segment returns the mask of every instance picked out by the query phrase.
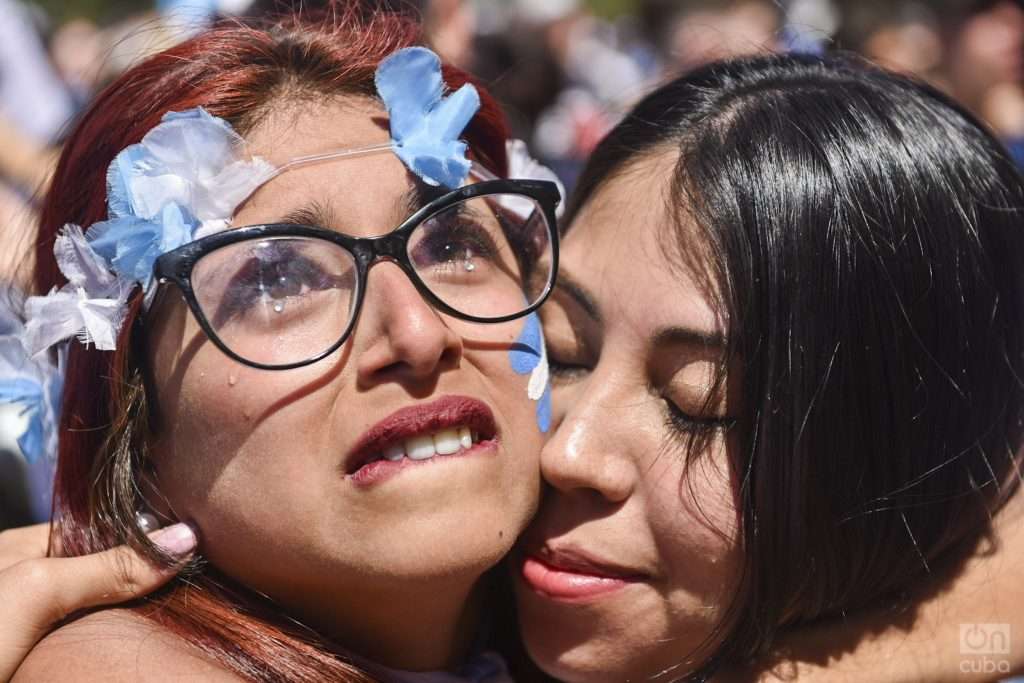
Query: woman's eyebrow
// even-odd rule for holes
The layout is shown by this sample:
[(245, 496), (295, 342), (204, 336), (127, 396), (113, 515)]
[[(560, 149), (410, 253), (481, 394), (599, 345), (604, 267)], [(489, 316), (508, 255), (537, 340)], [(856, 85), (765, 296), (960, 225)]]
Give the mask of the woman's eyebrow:
[(578, 306), (599, 325), (603, 323), (603, 317), (595, 298), (589, 291), (565, 271), (560, 271), (557, 277), (556, 288), (562, 291), (575, 301)]
[[(335, 209), (333, 203), (326, 203), (315, 200), (290, 211), (274, 222), (280, 223), (308, 225), (326, 228), (343, 229), (344, 223)], [(424, 199), (424, 191), (420, 188), (414, 186), (401, 195), (396, 202), (400, 215), (396, 216), (396, 221), (401, 221), (414, 213), (427, 203)]]
[(333, 207), (314, 200), (313, 202), (293, 210), (284, 215), (278, 222), (324, 227), (337, 226), (339, 223), (337, 214), (333, 211)]
[[(332, 203), (326, 203), (315, 200), (290, 211), (281, 217), (276, 223), (282, 223), (308, 225), (329, 228), (340, 228), (344, 226)], [(430, 202), (446, 193), (446, 190), (429, 186), (418, 180), (404, 193), (398, 199), (396, 204), (400, 209), (401, 214), (395, 218), (400, 221), (410, 216)]]
[(396, 226), (414, 214), (435, 199), (447, 193), (447, 189), (430, 186), (417, 178), (413, 182), (409, 189), (398, 198), (395, 204), (399, 213), (395, 216)]
[(725, 339), (721, 332), (701, 330), (680, 326), (672, 326), (659, 329), (652, 337), (653, 346), (684, 345), (722, 352), (725, 348)]

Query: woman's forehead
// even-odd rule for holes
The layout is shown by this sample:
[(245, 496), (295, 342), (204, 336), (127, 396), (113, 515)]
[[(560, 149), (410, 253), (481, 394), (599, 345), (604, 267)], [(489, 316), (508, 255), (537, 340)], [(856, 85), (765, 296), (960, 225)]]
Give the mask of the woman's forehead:
[(564, 240), (562, 270), (591, 293), (602, 308), (606, 320), (619, 320), (643, 335), (661, 328), (683, 326), (712, 333), (718, 326), (703, 277), (696, 277), (694, 269), (708, 266), (705, 255), (694, 254), (695, 258), (684, 261), (677, 256), (696, 235), (697, 231), (677, 227), (678, 216), (687, 213), (675, 211), (668, 190), (675, 154), (645, 155), (643, 164), (625, 168), (602, 184), (579, 213)]
[(283, 101), (280, 107), (270, 107), (269, 113), (245, 135), (247, 152), (254, 156), (260, 156), (276, 166), (283, 165), (295, 157), (327, 151), (362, 147), (388, 142), (390, 137), (388, 116), (382, 104), (373, 98), (356, 95), (327, 97), (319, 101), (306, 97), (292, 102)]
[[(280, 221), (289, 214), (316, 207), (318, 213), (337, 217), (338, 225), (329, 226), (354, 234), (383, 234), (396, 226), (409, 215), (406, 198), (416, 184), (396, 154), (385, 152), (339, 159), (289, 169), (260, 188), (235, 215), (232, 223), (237, 226)], [(266, 120), (246, 137), (249, 152), (267, 159), (277, 167), (299, 156), (378, 145), (389, 141), (387, 118), (381, 107), (368, 98), (353, 98), (280, 113)]]

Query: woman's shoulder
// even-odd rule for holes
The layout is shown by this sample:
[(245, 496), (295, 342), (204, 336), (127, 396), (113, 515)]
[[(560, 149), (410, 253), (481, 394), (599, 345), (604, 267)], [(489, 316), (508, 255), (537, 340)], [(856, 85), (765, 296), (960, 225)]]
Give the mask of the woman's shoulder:
[(107, 609), (90, 614), (63, 626), (48, 635), (32, 650), (14, 676), (12, 683), (61, 680), (90, 681), (164, 681), (185, 677), (207, 681), (229, 682), (240, 679), (209, 661), (184, 641), (145, 618), (125, 609)]

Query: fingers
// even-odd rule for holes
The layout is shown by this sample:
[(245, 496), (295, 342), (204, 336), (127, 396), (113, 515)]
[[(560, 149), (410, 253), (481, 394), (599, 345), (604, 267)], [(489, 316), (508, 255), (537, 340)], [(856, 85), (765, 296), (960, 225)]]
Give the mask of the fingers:
[[(43, 612), (47, 624), (51, 624), (80, 609), (117, 603), (143, 596), (160, 587), (176, 574), (178, 567), (165, 568), (154, 565), (129, 546), (122, 546), (103, 552), (77, 558), (56, 558), (47, 568), (47, 584), (42, 597), (48, 597), (48, 609)], [(177, 524), (152, 533), (149, 538), (173, 557), (186, 558), (196, 546), (196, 536), (187, 524)]]
[[(130, 547), (122, 546), (101, 553), (73, 558), (37, 558), (21, 561), (0, 572), (0, 680), (9, 680), (24, 657), (52, 626), (71, 613), (82, 609), (121, 602), (143, 596), (158, 588), (174, 576), (180, 565), (168, 568), (154, 565)], [(177, 524), (149, 535), (152, 541), (170, 555), (185, 561), (196, 547), (196, 535), (186, 524)]]

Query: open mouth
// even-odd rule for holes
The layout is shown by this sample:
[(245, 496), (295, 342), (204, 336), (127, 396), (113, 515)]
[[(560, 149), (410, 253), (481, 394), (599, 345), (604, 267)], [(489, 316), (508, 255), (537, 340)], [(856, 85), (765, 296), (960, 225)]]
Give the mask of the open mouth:
[(414, 406), (400, 410), (373, 426), (361, 437), (345, 463), (345, 474), (361, 485), (375, 483), (407, 466), (490, 450), (496, 445), (497, 431), (493, 414), (487, 405), (476, 399), (452, 396), (421, 406)]

